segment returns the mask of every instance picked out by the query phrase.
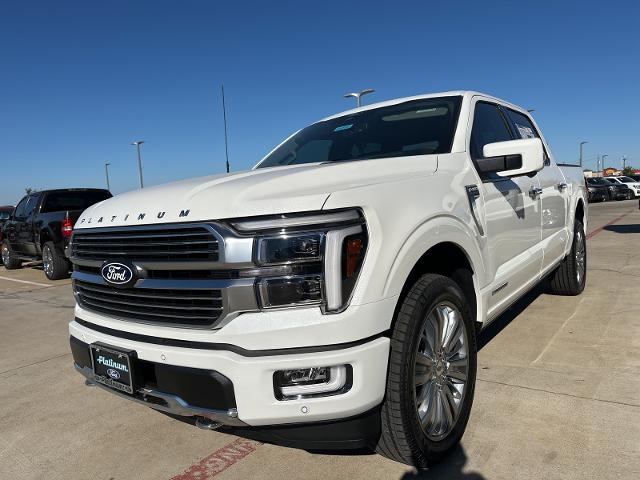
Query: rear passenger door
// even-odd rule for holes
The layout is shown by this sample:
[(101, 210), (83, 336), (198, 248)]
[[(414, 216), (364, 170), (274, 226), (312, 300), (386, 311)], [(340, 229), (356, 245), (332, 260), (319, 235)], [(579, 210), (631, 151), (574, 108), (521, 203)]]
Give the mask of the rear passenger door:
[(12, 218), (8, 220), (4, 229), (7, 240), (12, 250), (17, 253), (23, 253), (21, 247), (19, 240), (19, 226), (26, 217), (25, 210), (30, 196), (25, 196), (18, 203), (13, 213)]
[(20, 246), (20, 250), (23, 254), (31, 256), (36, 255), (37, 251), (36, 250), (34, 232), (34, 219), (37, 214), (37, 207), (40, 196), (40, 194), (32, 194), (27, 197), (27, 202), (25, 206), (24, 211), (21, 216), (20, 221), (16, 220), (16, 225), (18, 240)]
[[(480, 190), (483, 198), (485, 233), (488, 253), (487, 266), (494, 278), (488, 303), (490, 318), (498, 314), (528, 285), (538, 280), (542, 259), (542, 254), (539, 247), (541, 236), (541, 214), (536, 192), (540, 185), (537, 174), (532, 176), (501, 177), (496, 174), (479, 174), (481, 181)], [(469, 150), (474, 166), (478, 158), (483, 158), (483, 148), (486, 144), (515, 139), (509, 122), (500, 106), (484, 100), (476, 100), (474, 104)]]
[[(542, 271), (550, 268), (563, 257), (568, 239), (567, 222), (568, 185), (561, 170), (551, 156), (542, 138), (545, 151), (545, 157), (544, 168), (537, 173), (542, 191), (539, 198), (541, 205), (541, 222), (543, 258)], [(510, 121), (517, 138), (541, 138), (540, 134), (529, 117), (523, 113), (510, 109), (504, 109)]]

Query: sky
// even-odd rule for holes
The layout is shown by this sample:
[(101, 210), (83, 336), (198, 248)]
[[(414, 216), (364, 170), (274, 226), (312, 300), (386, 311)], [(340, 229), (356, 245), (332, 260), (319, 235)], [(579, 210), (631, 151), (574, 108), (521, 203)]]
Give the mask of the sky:
[(220, 86), (224, 82), (227, 106), (229, 150), (232, 172), (250, 168), (291, 132), (324, 117), (352, 107), (354, 100), (342, 98), (344, 93), (371, 87), (377, 91), (365, 99), (366, 103), (431, 92), (462, 89), (480, 90), (532, 110), (558, 161), (577, 162), (579, 141), (585, 140), (585, 168), (595, 168), (596, 154), (608, 154), (606, 165), (619, 166), (624, 155), (628, 164), (640, 168), (640, 33), (640, 7), (637, 1), (407, 1), (232, 1), (183, 0), (179, 1), (94, 0), (0, 1), (0, 204), (16, 204), (26, 188), (105, 187), (104, 162), (110, 162), (111, 190), (118, 194), (138, 187), (136, 151), (130, 142), (142, 140), (145, 185), (223, 172), (225, 155)]

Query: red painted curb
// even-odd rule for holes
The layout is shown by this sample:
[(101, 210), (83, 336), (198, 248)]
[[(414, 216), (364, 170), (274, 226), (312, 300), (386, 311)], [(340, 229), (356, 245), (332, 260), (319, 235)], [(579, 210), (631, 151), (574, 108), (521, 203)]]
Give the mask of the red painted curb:
[(607, 227), (617, 222), (631, 213), (633, 212), (631, 211), (630, 211), (619, 216), (614, 219), (606, 224), (592, 231), (586, 235), (586, 239), (589, 239), (599, 233)]
[(207, 480), (213, 478), (253, 452), (262, 444), (255, 441), (239, 438), (204, 458), (190, 467), (184, 472), (171, 478), (171, 480)]

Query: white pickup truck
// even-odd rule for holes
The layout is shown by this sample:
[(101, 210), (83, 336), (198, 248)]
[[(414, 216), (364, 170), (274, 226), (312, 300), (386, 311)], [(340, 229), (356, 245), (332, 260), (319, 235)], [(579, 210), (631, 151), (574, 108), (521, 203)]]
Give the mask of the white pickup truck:
[(443, 456), (462, 438), (475, 394), (477, 333), (540, 281), (548, 278), (549, 290), (560, 295), (579, 295), (585, 287), (587, 202), (581, 168), (558, 166), (536, 124), (524, 109), (484, 94), (459, 91), (404, 98), (361, 107), (324, 119), (293, 134), (249, 171), (176, 182), (120, 195), (88, 208), (76, 223), (70, 247), (77, 307), (69, 331), (75, 367), (92, 385), (204, 427), (308, 449), (371, 447), (390, 458), (422, 468)]

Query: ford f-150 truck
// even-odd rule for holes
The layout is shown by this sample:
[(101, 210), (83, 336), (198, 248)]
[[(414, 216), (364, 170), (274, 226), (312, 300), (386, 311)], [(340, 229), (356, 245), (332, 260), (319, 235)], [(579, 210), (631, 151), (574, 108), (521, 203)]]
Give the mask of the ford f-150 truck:
[(524, 108), (475, 92), (449, 92), (399, 99), (357, 108), (319, 121), (293, 134), (249, 171), (176, 182), (120, 195), (88, 208), (77, 221), (70, 246), (76, 307), (70, 330), (74, 364), (88, 384), (205, 427), (308, 449), (372, 447), (387, 457), (423, 468), (455, 447), (465, 430), (475, 392), (477, 333), (539, 282), (548, 279), (549, 289), (559, 295), (579, 295), (585, 287), (587, 202), (581, 168), (558, 166), (537, 125)]
[(0, 233), (2, 263), (8, 269), (16, 269), (21, 267), (23, 261), (42, 261), (45, 274), (50, 280), (57, 280), (68, 276), (70, 265), (65, 254), (65, 249), (72, 233), (73, 224), (85, 209), (95, 203), (113, 196), (107, 189), (61, 189), (32, 192), (23, 197), (4, 224)]

